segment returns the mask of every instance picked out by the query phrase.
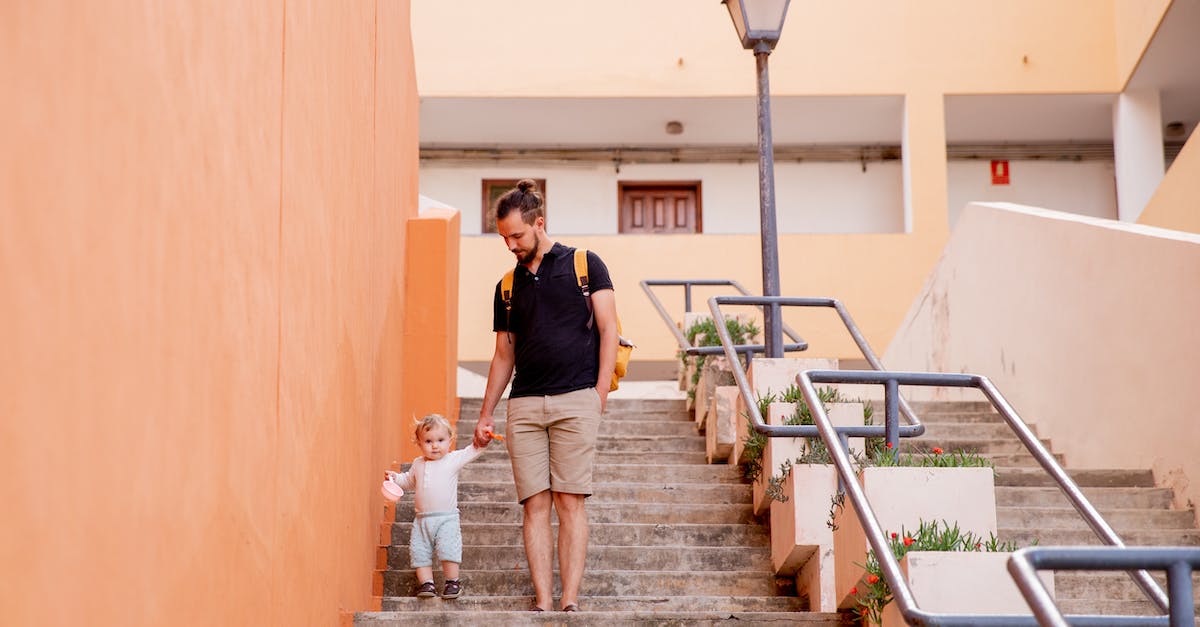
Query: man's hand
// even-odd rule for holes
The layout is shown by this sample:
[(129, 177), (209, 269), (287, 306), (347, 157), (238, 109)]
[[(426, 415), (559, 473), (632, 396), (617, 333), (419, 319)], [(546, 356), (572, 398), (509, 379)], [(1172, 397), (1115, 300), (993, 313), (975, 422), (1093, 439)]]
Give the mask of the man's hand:
[(610, 386), (607, 384), (602, 386), (598, 386), (595, 388), (599, 396), (600, 400), (600, 413), (602, 414), (605, 412), (607, 399), (610, 390), (609, 389)]
[(481, 412), (474, 434), (473, 443), (476, 448), (485, 448), (493, 438), (494, 418), (490, 415), (484, 416)]

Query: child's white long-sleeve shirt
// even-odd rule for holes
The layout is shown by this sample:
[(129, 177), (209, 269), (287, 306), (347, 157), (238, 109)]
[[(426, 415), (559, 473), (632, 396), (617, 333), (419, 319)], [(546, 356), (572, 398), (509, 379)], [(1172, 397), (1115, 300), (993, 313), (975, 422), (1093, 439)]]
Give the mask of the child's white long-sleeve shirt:
[(458, 496), (457, 491), (459, 473), (464, 466), (485, 452), (483, 448), (477, 448), (473, 445), (450, 452), (437, 461), (431, 461), (419, 456), (414, 460), (409, 470), (399, 475), (395, 480), (403, 489), (414, 493), (414, 505), (416, 513), (424, 513), (457, 511)]

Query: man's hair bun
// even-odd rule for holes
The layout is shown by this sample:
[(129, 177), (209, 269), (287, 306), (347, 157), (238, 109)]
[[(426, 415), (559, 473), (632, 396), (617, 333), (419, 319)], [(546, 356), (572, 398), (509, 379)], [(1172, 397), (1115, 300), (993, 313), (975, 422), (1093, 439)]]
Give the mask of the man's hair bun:
[(517, 183), (517, 187), (521, 192), (526, 193), (533, 192), (537, 192), (537, 185), (535, 181), (531, 179), (522, 179)]

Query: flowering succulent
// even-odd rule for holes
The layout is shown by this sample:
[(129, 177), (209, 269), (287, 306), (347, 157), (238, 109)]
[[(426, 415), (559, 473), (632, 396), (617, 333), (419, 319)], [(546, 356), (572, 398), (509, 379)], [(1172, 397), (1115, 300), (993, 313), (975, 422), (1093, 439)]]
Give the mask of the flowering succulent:
[[(1014, 542), (1001, 542), (992, 533), (987, 541), (971, 532), (962, 532), (956, 523), (952, 525), (945, 521), (921, 522), (916, 531), (910, 533), (902, 527), (900, 533), (892, 532), (888, 534), (891, 551), (899, 561), (908, 551), (924, 551), (1011, 552), (1018, 548)], [(858, 604), (857, 611), (861, 617), (872, 624), (881, 624), (883, 608), (893, 599), (891, 588), (882, 577), (882, 569), (874, 552), (870, 550), (864, 568), (867, 572), (862, 588), (856, 586), (849, 591)]]
[(881, 446), (869, 447), (869, 454), (864, 458), (859, 459), (860, 465), (864, 466), (871, 465), (881, 467), (994, 467), (993, 463), (976, 452), (959, 450), (947, 452), (939, 447), (932, 447), (929, 451), (902, 454), (894, 453), (892, 443), (888, 442)]

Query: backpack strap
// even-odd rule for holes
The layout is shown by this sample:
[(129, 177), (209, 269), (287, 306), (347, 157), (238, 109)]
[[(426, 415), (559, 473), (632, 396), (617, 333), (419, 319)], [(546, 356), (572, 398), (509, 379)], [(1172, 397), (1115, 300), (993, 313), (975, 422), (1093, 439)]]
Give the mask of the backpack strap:
[(589, 298), (590, 294), (588, 280), (587, 249), (581, 248), (577, 248), (574, 253), (574, 266), (577, 282), (584, 296)]
[(514, 269), (507, 272), (502, 278), (500, 288), (500, 294), (505, 307), (507, 333), (510, 344), (512, 343), (511, 318), (512, 301), (514, 277)]
[(594, 315), (593, 306), (590, 295), (587, 260), (587, 249), (583, 248), (577, 248), (574, 253), (574, 267), (578, 285), (589, 309), (589, 320), (587, 324), (587, 328), (592, 328), (594, 321)]
[(507, 312), (511, 312), (512, 302), (512, 297), (514, 277), (514, 270), (509, 270), (502, 278), (500, 287), (502, 302), (503, 300)]

